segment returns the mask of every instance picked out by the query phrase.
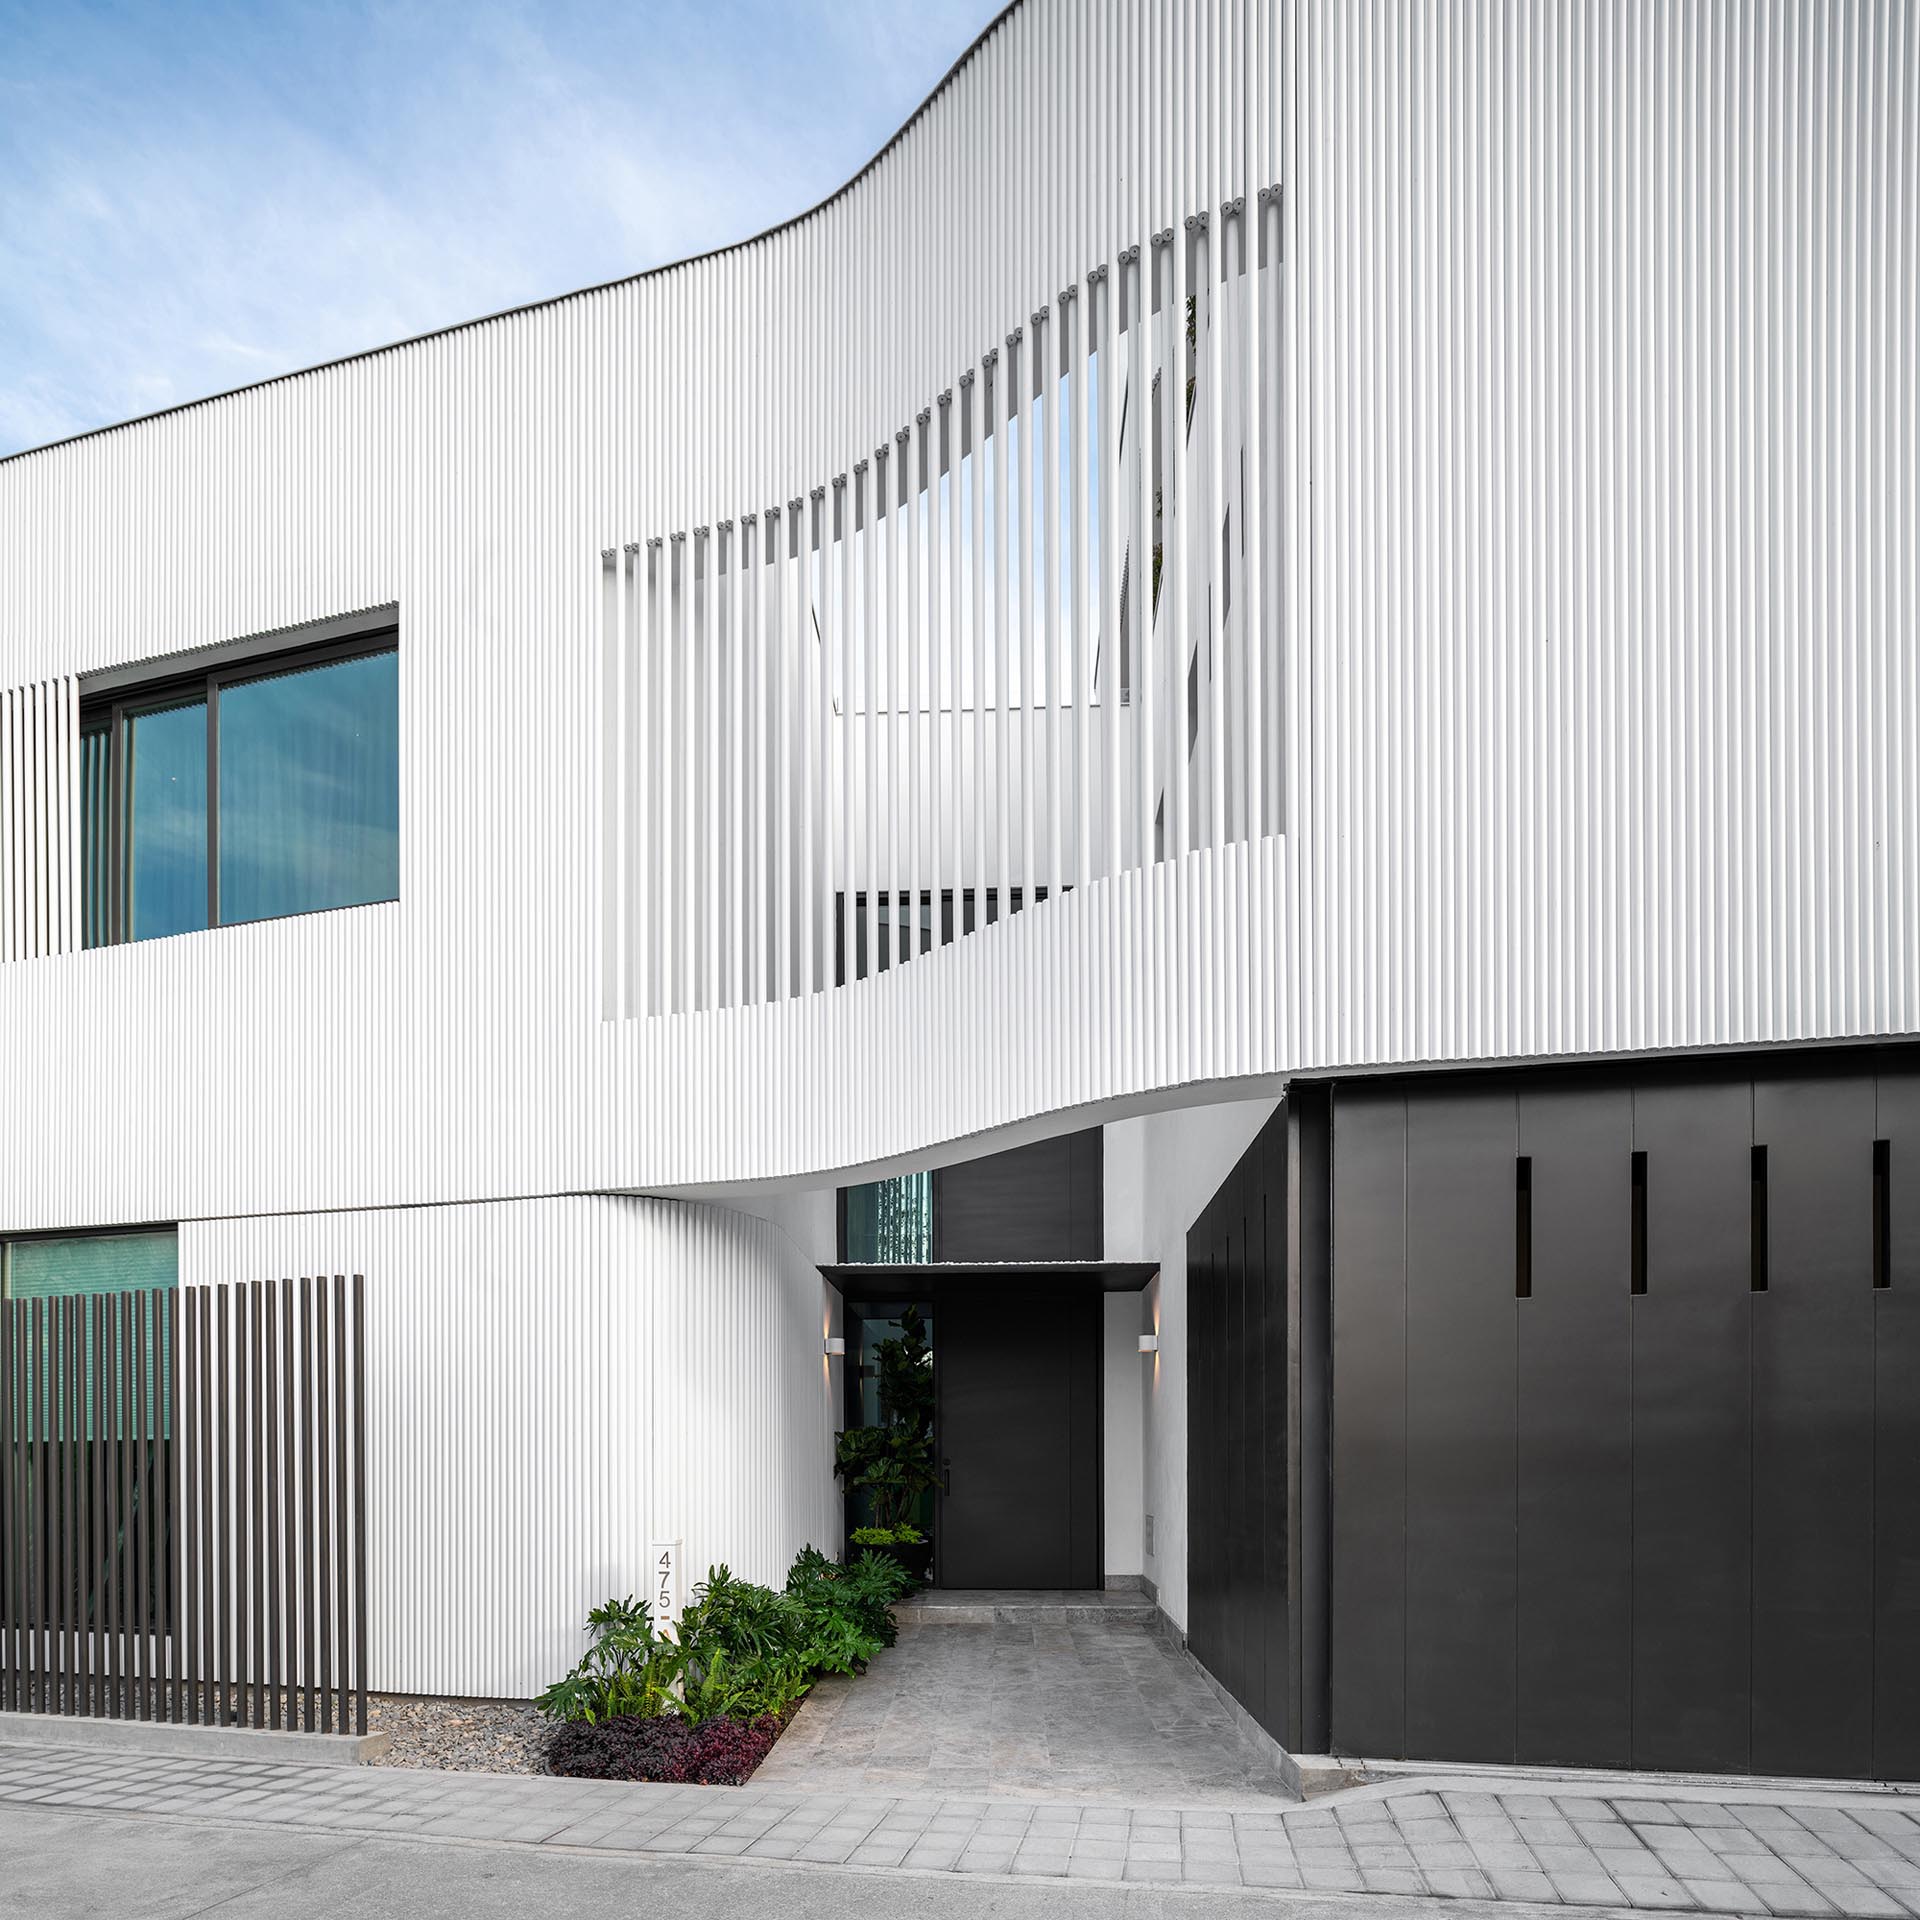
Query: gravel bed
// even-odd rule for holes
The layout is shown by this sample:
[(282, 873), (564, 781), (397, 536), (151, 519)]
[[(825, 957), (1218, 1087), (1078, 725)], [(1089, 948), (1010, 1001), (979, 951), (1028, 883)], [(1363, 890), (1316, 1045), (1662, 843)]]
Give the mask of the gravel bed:
[(545, 1775), (545, 1723), (530, 1703), (520, 1701), (377, 1695), (369, 1699), (369, 1730), (390, 1732), (393, 1740), (387, 1754), (373, 1764), (391, 1767)]

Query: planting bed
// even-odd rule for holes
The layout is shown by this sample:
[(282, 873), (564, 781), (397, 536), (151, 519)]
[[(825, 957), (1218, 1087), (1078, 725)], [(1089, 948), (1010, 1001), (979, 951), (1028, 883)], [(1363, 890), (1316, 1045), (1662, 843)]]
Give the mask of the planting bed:
[(649, 1718), (622, 1716), (592, 1725), (580, 1722), (564, 1724), (550, 1736), (546, 1755), (552, 1772), (570, 1777), (729, 1786), (744, 1784), (772, 1748), (785, 1723), (771, 1714), (751, 1723), (719, 1718), (696, 1724), (668, 1715)]

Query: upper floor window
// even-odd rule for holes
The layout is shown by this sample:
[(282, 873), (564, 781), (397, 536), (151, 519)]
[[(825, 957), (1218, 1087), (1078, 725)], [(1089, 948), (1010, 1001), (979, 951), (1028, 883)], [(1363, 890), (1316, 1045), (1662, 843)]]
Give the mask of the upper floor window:
[(82, 711), (81, 732), (84, 939), (88, 947), (398, 898), (398, 653), (392, 632), (369, 638), (236, 664), (124, 690)]

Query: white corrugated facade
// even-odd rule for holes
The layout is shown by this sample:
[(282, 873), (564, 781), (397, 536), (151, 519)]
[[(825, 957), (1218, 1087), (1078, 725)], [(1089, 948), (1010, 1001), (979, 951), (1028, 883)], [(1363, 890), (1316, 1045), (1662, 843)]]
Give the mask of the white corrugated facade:
[[(690, 1538), (765, 1572), (830, 1519), (823, 1307), (807, 1254), (775, 1227), (677, 1202), (586, 1197), (825, 1185), (1015, 1136), (1265, 1090), (1295, 1070), (1904, 1035), (1920, 1027), (1920, 583), (1915, 579), (1920, 22), (1905, 4), (1021, 0), (846, 191), (804, 218), (727, 252), (0, 463), (0, 1230), (183, 1221), (183, 1278), (365, 1269), (393, 1388), (430, 1377), (412, 1303), (466, 1301), (474, 1397), (449, 1404), (476, 1452), (401, 1475), (408, 1500), (452, 1502), (427, 1526), (388, 1514), (382, 1562), (452, 1586), (496, 1548), (524, 1585), (475, 1647), (537, 1649), (685, 1487)], [(76, 694), (88, 675), (363, 610), (397, 606), (402, 715), (399, 903), (79, 952)], [(863, 529), (883, 471), (937, 474), (1048, 353), (1069, 373), (1037, 519), (1082, 561), (1080, 594), (1028, 553), (1038, 626), (1007, 579), (1021, 552), (977, 460), (889, 558)], [(1073, 887), (889, 973), (832, 984), (840, 897), (858, 889)], [(1198, 313), (1192, 435), (1160, 415), (1161, 490), (1112, 414), (1158, 289), (1152, 360), (1178, 389), (1175, 319)], [(381, 1683), (452, 1691), (524, 1691), (523, 1654), (428, 1645), (424, 1613), (380, 1621)], [(1158, 504), (1167, 592), (1117, 698), (1120, 609)], [(574, 1345), (619, 1460), (567, 1474), (561, 1389)], [(685, 1367), (680, 1313), (729, 1315), (718, 1333), (771, 1371), (760, 1389)], [(480, 1534), (447, 1522), (505, 1475)], [(404, 1408), (383, 1435), (397, 1464), (421, 1443)], [(717, 1458), (682, 1458), (685, 1433), (725, 1435)]]

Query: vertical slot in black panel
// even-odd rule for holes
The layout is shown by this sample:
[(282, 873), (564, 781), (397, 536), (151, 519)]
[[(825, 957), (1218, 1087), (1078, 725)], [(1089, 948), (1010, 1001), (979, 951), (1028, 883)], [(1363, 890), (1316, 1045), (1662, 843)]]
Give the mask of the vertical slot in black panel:
[(1871, 1208), (1873, 1285), (1877, 1290), (1890, 1287), (1890, 1140), (1880, 1137), (1873, 1142)]
[(1518, 1324), (1518, 1758), (1528, 1764), (1628, 1765), (1630, 1752), (1632, 1504), (1632, 1299), (1621, 1281), (1629, 1262), (1631, 1090), (1587, 1080), (1562, 1086), (1530, 1085), (1518, 1095), (1519, 1144), (1531, 1171), (1531, 1292)]
[(1805, 1072), (1758, 1078), (1754, 1090), (1754, 1132), (1768, 1143), (1769, 1285), (1753, 1302), (1753, 1767), (1759, 1772), (1859, 1777), (1872, 1770), (1874, 1307), (1870, 1278), (1870, 1143), (1876, 1132), (1871, 1077)]
[(1633, 1766), (1744, 1772), (1750, 1767), (1749, 1682), (1751, 1587), (1749, 1325), (1752, 1310), (1747, 1255), (1750, 1198), (1751, 1088), (1745, 1077), (1685, 1084), (1642, 1083), (1634, 1092), (1634, 1160), (1644, 1166), (1645, 1291), (1633, 1300)]
[(1331, 1281), (1334, 1496), (1331, 1515), (1331, 1741), (1335, 1751), (1388, 1758), (1407, 1754), (1404, 1677), (1407, 1612), (1406, 1553), (1407, 1498), (1406, 1097), (1399, 1089), (1338, 1088), (1333, 1098)]
[(1444, 1760), (1512, 1761), (1516, 1750), (1516, 1305), (1512, 1292), (1511, 1206), (1516, 1114), (1513, 1090), (1492, 1086), (1409, 1094), (1407, 1112), (1406, 1289), (1407, 1306), (1406, 1487), (1407, 1559), (1406, 1738), (1413, 1755)]
[(1526, 1299), (1532, 1296), (1533, 1225), (1532, 1218), (1532, 1157), (1522, 1154), (1515, 1158), (1515, 1256), (1514, 1265), (1516, 1298)]
[(1749, 1236), (1750, 1264), (1750, 1290), (1754, 1292), (1768, 1291), (1769, 1259), (1769, 1197), (1768, 1150), (1765, 1144), (1755, 1143), (1750, 1150), (1750, 1213)]
[(1633, 1150), (1629, 1157), (1630, 1195), (1629, 1292), (1634, 1295), (1644, 1295), (1648, 1290), (1648, 1153), (1644, 1150)]
[(1885, 1207), (1885, 1288), (1872, 1292), (1875, 1332), (1874, 1778), (1920, 1780), (1920, 1558), (1920, 1183), (1912, 1171), (1920, 1162), (1920, 1067), (1883, 1058), (1878, 1079), (1877, 1134), (1888, 1143)]

